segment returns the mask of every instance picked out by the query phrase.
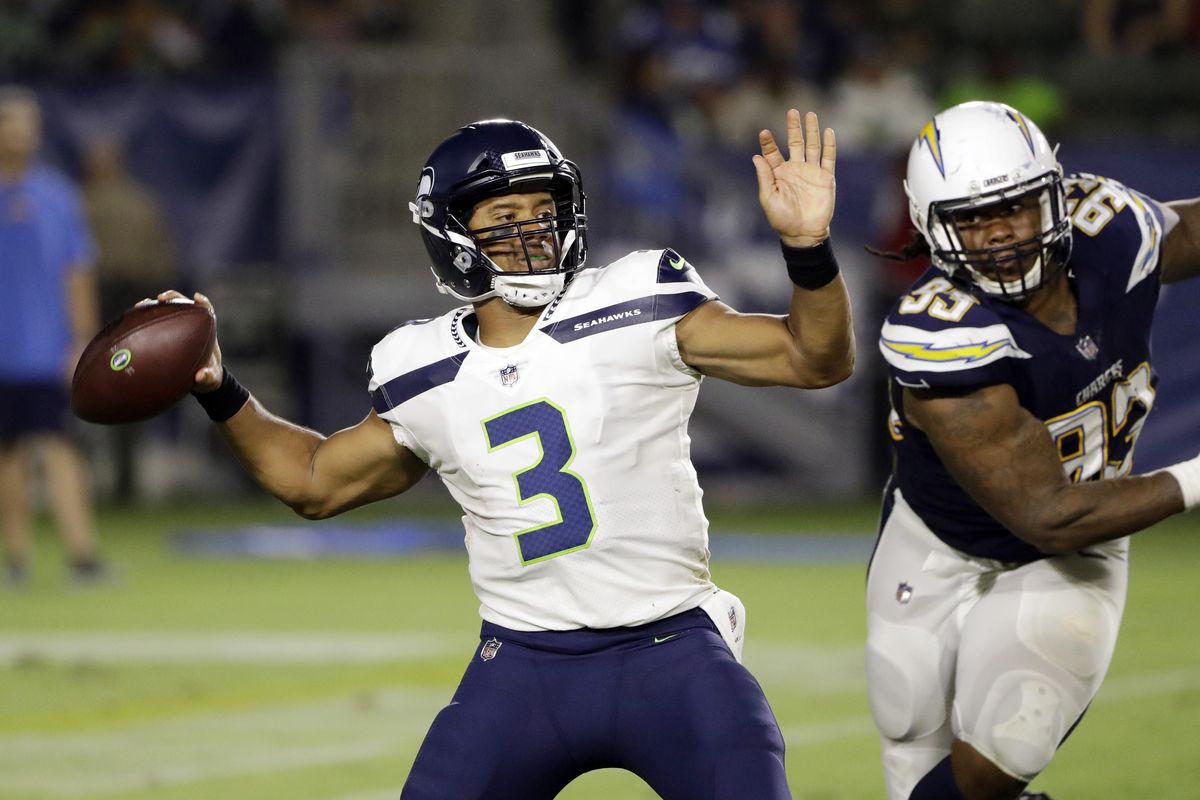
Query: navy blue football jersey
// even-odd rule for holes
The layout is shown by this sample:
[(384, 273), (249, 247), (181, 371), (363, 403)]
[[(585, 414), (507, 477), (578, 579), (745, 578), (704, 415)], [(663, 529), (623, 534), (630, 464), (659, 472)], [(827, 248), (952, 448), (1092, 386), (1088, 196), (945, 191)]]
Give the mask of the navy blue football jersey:
[(942, 271), (931, 267), (891, 309), (881, 333), (880, 348), (890, 368), (891, 432), (894, 451), (893, 485), (935, 534), (953, 548), (974, 556), (1023, 563), (1045, 555), (1016, 537), (985, 511), (952, 478), (924, 434), (906, 423), (902, 388), (965, 388), (1011, 384), (1022, 406), (1047, 424), (1069, 478), (1076, 482), (1123, 476), (1131, 471), (1135, 443), (1154, 400), (1156, 379), (1151, 362), (1151, 326), (1160, 286), (1160, 255), (1165, 226), (1163, 209), (1156, 202), (1108, 179), (1081, 173), (1065, 181), (1073, 227), (1073, 246), (1067, 269), (1078, 303), (1078, 321), (1074, 335), (1058, 335), (1018, 307), (950, 281)]

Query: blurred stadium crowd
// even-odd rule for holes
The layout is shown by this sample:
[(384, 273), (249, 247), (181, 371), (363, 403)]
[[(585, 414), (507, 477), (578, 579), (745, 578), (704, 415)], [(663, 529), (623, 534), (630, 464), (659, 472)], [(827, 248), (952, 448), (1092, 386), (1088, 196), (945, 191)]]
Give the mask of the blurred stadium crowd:
[[(1200, 0), (838, 0), (626, 0), (418, 3), (407, 0), (0, 0), (0, 82), (30, 85), (44, 101), (47, 158), (82, 183), (97, 241), (106, 318), (153, 285), (202, 288), (223, 307), (222, 342), (260, 395), (286, 415), (327, 431), (355, 421), (365, 412), (361, 370), (367, 346), (399, 320), (431, 313), (432, 283), (405, 210), (428, 147), (460, 124), (486, 116), (516, 116), (545, 130), (583, 168), (590, 200), (592, 264), (639, 247), (673, 246), (698, 265), (721, 296), (744, 310), (774, 310), (786, 283), (772, 238), (757, 208), (749, 159), (762, 126), (781, 127), (785, 108), (815, 109), (839, 136), (839, 189), (835, 236), (855, 295), (861, 375), (826, 399), (788, 396), (749, 415), (732, 413), (747, 401), (714, 388), (695, 419), (698, 464), (729, 475), (775, 473), (820, 493), (870, 490), (882, 471), (875, 341), (881, 309), (924, 265), (895, 266), (864, 255), (861, 244), (893, 249), (912, 236), (900, 180), (908, 144), (936, 109), (974, 97), (1006, 101), (1033, 117), (1062, 149), (1066, 168), (1103, 171), (1163, 199), (1193, 195), (1200, 154)], [(141, 471), (152, 476), (185, 468), (184, 437), (172, 432), (170, 447)], [(746, 415), (771, 421), (751, 431)], [(1166, 394), (1158, 417), (1171, 416)], [(820, 461), (833, 448), (836, 467)], [(782, 414), (800, 418), (787, 429)]]
[[(610, 79), (621, 105), (684, 136), (710, 135), (724, 142), (744, 144), (744, 126), (764, 105), (773, 111), (781, 102), (835, 109), (845, 146), (874, 149), (895, 147), (910, 138), (911, 120), (925, 118), (929, 109), (984, 94), (1016, 104), (1053, 132), (1122, 128), (1150, 108), (1182, 113), (1177, 129), (1159, 127), (1166, 133), (1195, 133), (1199, 122), (1195, 108), (1166, 108), (1170, 100), (1197, 99), (1196, 72), (1200, 42), (1200, 3), (1195, 0), (962, 0), (953, 4), (918, 0), (598, 0), (497, 5), (537, 26), (535, 17), (546, 14), (553, 18), (551, 35), (577, 70)], [(114, 77), (233, 76), (274, 71), (283, 48), (300, 43), (368, 43), (402, 45), (433, 37), (452, 38), (464, 27), (444, 22), (455, 10), (439, 12), (409, 0), (5, 0), (0, 3), (0, 80), (87, 79)], [(469, 17), (478, 7), (469, 2), (457, 9)]]
[[(1067, 116), (1096, 111), (1099, 97), (1109, 98), (1108, 123), (1139, 110), (1110, 102), (1137, 96), (1143, 108), (1196, 93), (1194, 77), (1200, 38), (1200, 1), (1187, 0), (1013, 0), (1002, 4), (973, 0), (950, 4), (920, 0), (611, 0), (551, 3), (497, 4), (530, 20), (547, 11), (554, 19), (552, 34), (577, 69), (614, 77), (622, 103), (648, 114), (669, 117), (674, 127), (702, 125), (724, 140), (742, 141), (736, 122), (763, 102), (823, 100), (828, 107), (853, 107), (842, 122), (847, 144), (875, 148), (892, 146), (909, 138), (908, 119), (923, 116), (924, 109), (984, 93), (1014, 101), (1049, 128), (1073, 123)], [(283, 48), (300, 42), (409, 44), (434, 33), (444, 15), (408, 0), (6, 0), (0, 4), (0, 80), (233, 75), (272, 71)], [(440, 35), (454, 37), (454, 25)], [(474, 4), (460, 7), (469, 16)]]
[(936, 109), (978, 96), (1009, 102), (1034, 118), (1053, 140), (1152, 132), (1156, 139), (1189, 140), (1200, 132), (1200, 0), (963, 0), (951, 4), (921, 0), (596, 0), (590, 2), (466, 3), (439, 10), (406, 0), (6, 0), (0, 3), (0, 80), (21, 82), (180, 79), (246, 80), (279, 77), (282, 53), (297, 46), (364, 45), (402, 49), (433, 41), (486, 40), (492, 26), (459, 20), (509, 14), (557, 49), (572, 71), (562, 82), (601, 87), (615, 115), (607, 138), (605, 175), (622, 195), (635, 235), (639, 228), (673, 232), (679, 245), (700, 256), (712, 245), (689, 222), (706, 207), (702, 181), (689, 166), (698, 154), (751, 152), (758, 128), (788, 106), (818, 109), (837, 130), (842, 154), (899, 154)]

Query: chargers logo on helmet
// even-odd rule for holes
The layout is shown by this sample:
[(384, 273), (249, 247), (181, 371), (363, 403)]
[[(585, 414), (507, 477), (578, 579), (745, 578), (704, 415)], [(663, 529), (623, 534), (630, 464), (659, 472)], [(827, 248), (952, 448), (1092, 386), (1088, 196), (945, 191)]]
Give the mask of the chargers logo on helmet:
[(943, 157), (940, 145), (941, 135), (935, 120), (931, 120), (921, 131), (918, 137), (918, 141), (925, 146), (926, 146), (939, 172), (944, 179), (945, 173)]
[(1019, 128), (1031, 152), (1036, 155), (1036, 151), (1033, 136), (1023, 115), (1014, 109), (1008, 108), (1006, 111), (1007, 116), (1015, 122)]

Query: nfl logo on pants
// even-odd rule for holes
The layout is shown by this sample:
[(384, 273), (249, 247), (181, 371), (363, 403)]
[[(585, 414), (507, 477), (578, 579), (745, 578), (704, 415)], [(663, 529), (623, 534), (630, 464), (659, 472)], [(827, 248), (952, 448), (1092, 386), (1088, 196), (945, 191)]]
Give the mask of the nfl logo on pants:
[(486, 661), (493, 660), (502, 644), (503, 643), (493, 637), (486, 641), (481, 648), (480, 655), (481, 660)]

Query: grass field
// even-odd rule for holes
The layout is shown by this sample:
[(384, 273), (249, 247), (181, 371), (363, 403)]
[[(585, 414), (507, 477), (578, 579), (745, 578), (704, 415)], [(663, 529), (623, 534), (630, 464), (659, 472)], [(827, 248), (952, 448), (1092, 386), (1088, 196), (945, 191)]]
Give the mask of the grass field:
[[(36, 578), (24, 592), (0, 591), (0, 799), (98, 798), (105, 800), (261, 800), (395, 800), (422, 735), (450, 694), (475, 646), (478, 620), (462, 553), (379, 560), (264, 561), (179, 558), (167, 546), (172, 529), (292, 520), (284, 509), (257, 505), (103, 514), (101, 535), (120, 576), (110, 587), (74, 589), (64, 581), (57, 543), (47, 527), (40, 531)], [(1200, 711), (1200, 518), (1193, 514), (1139, 536), (1134, 546), (1132, 587), (1120, 645), (1107, 683), (1082, 725), (1035, 786), (1062, 798), (1200, 798), (1200, 743), (1192, 725)], [(862, 563), (718, 563), (713, 565), (716, 581), (742, 596), (750, 610), (746, 663), (760, 678), (785, 731), (793, 790), (799, 799), (834, 800), (882, 797), (876, 741), (867, 712), (863, 673)], [(713, 512), (713, 530), (791, 532), (870, 531), (877, 511), (866, 505), (805, 514)], [(656, 797), (640, 780), (613, 770), (581, 777), (561, 795), (570, 800)], [(354, 517), (361, 520), (405, 510), (401, 503)]]

